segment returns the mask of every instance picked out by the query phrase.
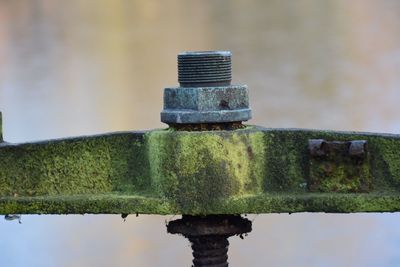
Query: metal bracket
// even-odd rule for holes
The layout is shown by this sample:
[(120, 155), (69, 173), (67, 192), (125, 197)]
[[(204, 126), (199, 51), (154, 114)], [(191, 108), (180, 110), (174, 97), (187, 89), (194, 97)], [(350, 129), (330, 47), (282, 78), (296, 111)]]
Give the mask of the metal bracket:
[(372, 177), (370, 171), (368, 160), (369, 154), (367, 150), (367, 140), (339, 141), (326, 141), (322, 139), (309, 139), (308, 146), (310, 158), (309, 157), (308, 190), (315, 192), (340, 192), (344, 193), (355, 192), (368, 192), (372, 190)]

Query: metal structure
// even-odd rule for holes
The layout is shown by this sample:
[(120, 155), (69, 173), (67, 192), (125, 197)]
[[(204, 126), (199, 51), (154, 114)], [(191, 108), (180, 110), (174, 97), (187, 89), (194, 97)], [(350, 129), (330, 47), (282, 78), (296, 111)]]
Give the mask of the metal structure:
[(170, 125), (168, 129), (134, 132), (122, 132), (30, 143), (14, 144), (3, 141), (0, 116), (0, 214), (76, 214), (91, 213), (114, 214), (183, 214), (183, 218), (168, 225), (168, 232), (182, 234), (192, 242), (195, 266), (227, 266), (227, 238), (232, 235), (242, 234), (251, 230), (251, 223), (237, 215), (252, 213), (335, 212), (389, 212), (400, 211), (400, 135), (296, 129), (273, 129), (241, 124), (251, 118), (247, 86), (231, 85), (231, 53), (224, 51), (188, 52), (178, 55), (179, 88), (166, 88), (164, 94), (164, 109), (161, 114), (161, 120)]
[(173, 127), (174, 125), (191, 124), (211, 124), (230, 123), (246, 121), (251, 118), (251, 111), (249, 107), (248, 90), (246, 86), (238, 85), (231, 85), (231, 53), (227, 51), (209, 51), (207, 52), (186, 52), (178, 55), (178, 80), (181, 87), (175, 88), (166, 88), (164, 91), (164, 109), (161, 113), (161, 121), (166, 123)]
[(189, 239), (192, 245), (193, 255), (193, 266), (198, 267), (204, 266), (217, 267), (228, 266), (228, 257), (227, 253), (229, 244), (228, 239), (230, 236), (237, 235), (241, 236), (251, 231), (252, 227), (251, 221), (240, 216), (236, 215), (212, 215), (201, 217), (184, 215), (182, 218), (171, 222), (167, 225), (168, 232), (172, 234), (180, 234)]

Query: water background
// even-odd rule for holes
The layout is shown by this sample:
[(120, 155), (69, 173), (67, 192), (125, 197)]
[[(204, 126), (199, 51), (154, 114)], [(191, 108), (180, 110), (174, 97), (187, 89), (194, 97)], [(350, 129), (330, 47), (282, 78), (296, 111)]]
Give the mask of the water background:
[[(165, 127), (160, 121), (163, 88), (177, 84), (176, 53), (187, 50), (231, 50), (233, 54), (233, 83), (249, 85), (253, 119), (248, 123), (271, 127), (291, 127), (400, 133), (400, 1), (355, 0), (241, 1), (151, 1), (99, 1), (0, 0), (0, 109), (3, 113), (4, 139), (12, 143), (125, 130), (139, 130)], [(22, 226), (16, 222), (0, 221), (0, 266), (190, 266), (191, 251), (185, 238), (166, 234), (165, 222), (173, 216), (129, 216), (125, 223), (118, 215), (41, 216), (23, 216)], [(253, 232), (244, 240), (232, 237), (229, 257), (231, 266), (328, 267), (400, 266), (400, 214), (303, 214), (248, 215), (253, 220)]]

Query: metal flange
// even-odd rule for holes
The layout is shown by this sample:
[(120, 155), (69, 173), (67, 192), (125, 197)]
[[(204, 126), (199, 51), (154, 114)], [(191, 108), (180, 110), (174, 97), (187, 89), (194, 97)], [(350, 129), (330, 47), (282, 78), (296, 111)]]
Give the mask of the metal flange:
[(183, 124), (206, 123), (216, 123), (246, 121), (251, 118), (251, 110), (249, 106), (248, 91), (247, 86), (238, 85), (228, 85), (230, 86), (212, 87), (186, 88), (166, 88), (164, 91), (164, 109), (161, 113), (161, 121), (170, 124)]

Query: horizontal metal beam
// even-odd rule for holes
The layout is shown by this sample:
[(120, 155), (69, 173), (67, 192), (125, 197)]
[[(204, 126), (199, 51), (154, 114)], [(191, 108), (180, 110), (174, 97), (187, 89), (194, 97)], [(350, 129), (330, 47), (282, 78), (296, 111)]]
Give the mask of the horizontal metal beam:
[(400, 195), (392, 193), (346, 194), (342, 193), (331, 194), (327, 193), (294, 194), (276, 193), (264, 193), (260, 194), (234, 197), (214, 201), (207, 207), (196, 207), (183, 209), (171, 201), (150, 196), (138, 195), (124, 195), (116, 193), (112, 194), (104, 194), (57, 196), (25, 197), (0, 197), (0, 214), (126, 214), (158, 214), (162, 215), (177, 214), (202, 215), (221, 214), (250, 214), (273, 213), (317, 212), (336, 213), (381, 212), (398, 212), (400, 208)]
[[(171, 129), (142, 132), (124, 132), (21, 144), (13, 144), (0, 141), (0, 214), (58, 214), (113, 213), (180, 214), (223, 214), (297, 212), (387, 212), (400, 211), (400, 139), (400, 135), (289, 129), (270, 129), (253, 126), (248, 126), (244, 129), (229, 131), (176, 131)], [(345, 148), (355, 140), (363, 140), (367, 145), (364, 158), (351, 158), (355, 152), (340, 152), (337, 147)], [(310, 140), (325, 140), (327, 145), (332, 143), (332, 148), (323, 148), (329, 156), (320, 155), (315, 158), (310, 151)]]

